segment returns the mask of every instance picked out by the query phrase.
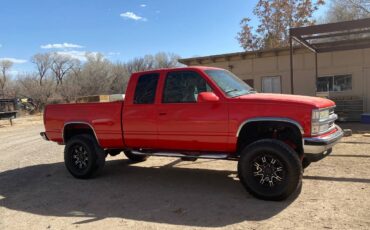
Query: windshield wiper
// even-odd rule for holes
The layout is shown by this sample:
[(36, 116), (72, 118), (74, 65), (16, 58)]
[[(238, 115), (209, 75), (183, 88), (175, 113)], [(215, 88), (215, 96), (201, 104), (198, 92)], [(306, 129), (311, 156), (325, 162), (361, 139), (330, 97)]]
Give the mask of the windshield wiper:
[[(242, 93), (231, 96), (233, 98), (238, 97), (244, 95), (250, 94), (254, 94), (258, 92), (253, 90), (248, 90), (244, 92), (239, 90), (236, 90), (241, 92)], [(228, 92), (231, 91), (230, 89)], [(233, 89), (232, 91), (234, 91)]]
[(226, 94), (237, 91), (240, 91), (237, 89), (232, 89), (224, 92), (226, 93)]

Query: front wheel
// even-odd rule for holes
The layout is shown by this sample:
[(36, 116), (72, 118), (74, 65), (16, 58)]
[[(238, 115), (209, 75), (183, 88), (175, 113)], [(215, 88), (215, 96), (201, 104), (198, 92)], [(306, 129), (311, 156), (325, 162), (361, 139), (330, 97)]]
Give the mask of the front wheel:
[(238, 164), (238, 171), (239, 179), (249, 193), (250, 192), (255, 197), (266, 200), (284, 200), (289, 196), (301, 185), (302, 175), (302, 165), (296, 152), (289, 146), (281, 141), (270, 139), (264, 139), (255, 142), (248, 146), (242, 151)]

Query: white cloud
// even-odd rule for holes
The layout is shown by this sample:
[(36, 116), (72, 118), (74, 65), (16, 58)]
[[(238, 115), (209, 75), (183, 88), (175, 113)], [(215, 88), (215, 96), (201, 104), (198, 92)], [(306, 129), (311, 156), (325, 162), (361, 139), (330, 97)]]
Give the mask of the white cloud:
[(138, 15), (134, 14), (136, 13), (130, 12), (124, 12), (126, 13), (121, 13), (120, 16), (124, 18), (131, 19), (137, 21), (147, 21), (147, 19)]
[(147, 6), (146, 4), (140, 4), (140, 7), (144, 7), (143, 8)]
[(5, 58), (0, 58), (0, 61), (4, 61), (5, 60), (10, 61), (16, 64), (22, 64), (27, 62), (27, 60), (14, 58), (4, 57)]
[(58, 51), (57, 54), (70, 57), (76, 59), (77, 59), (81, 61), (86, 61), (88, 55), (92, 55), (94, 56), (98, 55), (98, 52), (91, 52), (83, 51), (71, 50), (69, 51)]
[(117, 56), (121, 54), (120, 52), (110, 52), (109, 51), (108, 56), (116, 56), (117, 54)]
[(51, 44), (41, 45), (40, 47), (43, 49), (57, 49), (74, 48), (83, 48), (83, 46), (75, 44), (69, 43), (54, 43), (56, 44)]

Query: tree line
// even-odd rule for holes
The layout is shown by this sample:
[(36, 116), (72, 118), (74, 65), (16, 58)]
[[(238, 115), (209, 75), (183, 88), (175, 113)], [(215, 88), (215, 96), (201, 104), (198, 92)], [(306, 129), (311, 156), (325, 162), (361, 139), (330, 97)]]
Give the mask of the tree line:
[(142, 57), (135, 58), (126, 62), (113, 62), (105, 58), (102, 54), (86, 53), (86, 61), (83, 62), (71, 56), (54, 52), (52, 53), (37, 53), (30, 59), (35, 67), (35, 71), (20, 73), (15, 76), (10, 75), (14, 63), (9, 60), (4, 60), (0, 61), (0, 98), (32, 98), (34, 104), (37, 110), (41, 111), (47, 103), (74, 102), (78, 97), (91, 95), (112, 94), (121, 94), (125, 91), (129, 77), (134, 72), (162, 68), (167, 68), (181, 66), (178, 62), (179, 56), (175, 54), (161, 52), (154, 55), (146, 55)]

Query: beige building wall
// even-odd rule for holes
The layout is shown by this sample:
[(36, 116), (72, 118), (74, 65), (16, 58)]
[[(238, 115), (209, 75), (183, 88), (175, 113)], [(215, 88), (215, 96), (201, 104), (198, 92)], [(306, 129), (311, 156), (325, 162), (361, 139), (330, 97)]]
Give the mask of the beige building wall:
[[(239, 53), (192, 58), (182, 60), (183, 64), (193, 65), (213, 66), (231, 70), (235, 74), (244, 80), (253, 79), (254, 83), (254, 87), (257, 91), (261, 91), (262, 87), (262, 78), (265, 76), (281, 76), (281, 85), (282, 93), (290, 93), (291, 89), (290, 74), (290, 58), (288, 48), (268, 51)], [(322, 53), (318, 54), (318, 76), (343, 75), (348, 74), (352, 75), (352, 90), (340, 92), (330, 92), (330, 96), (339, 97), (357, 96), (364, 99), (364, 111), (370, 112), (370, 49), (361, 49), (357, 50), (341, 51), (336, 52)], [(294, 52), (293, 60), (294, 66), (294, 90), (296, 94), (315, 96), (316, 92), (315, 63), (314, 54), (305, 49), (299, 49)]]

